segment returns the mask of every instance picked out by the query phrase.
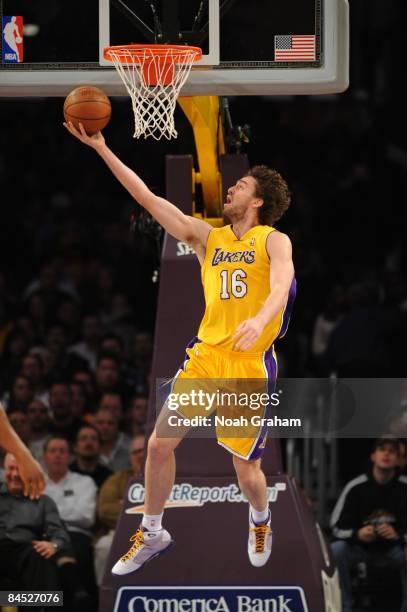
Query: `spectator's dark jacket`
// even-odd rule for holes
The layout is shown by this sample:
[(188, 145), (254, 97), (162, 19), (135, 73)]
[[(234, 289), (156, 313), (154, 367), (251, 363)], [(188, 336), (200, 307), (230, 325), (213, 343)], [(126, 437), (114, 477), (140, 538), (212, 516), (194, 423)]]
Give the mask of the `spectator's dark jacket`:
[[(357, 531), (364, 526), (369, 525), (377, 526), (382, 523), (388, 523), (395, 529), (400, 536), (399, 544), (407, 544), (407, 477), (396, 474), (387, 484), (379, 484), (373, 477), (370, 472), (359, 476), (348, 483), (343, 490), (336, 504), (331, 517), (331, 525), (334, 537), (345, 541), (362, 543), (357, 537)], [(381, 547), (394, 545), (394, 541), (380, 538), (365, 546)]]
[(9, 493), (5, 482), (1, 482), (0, 487), (0, 540), (7, 538), (19, 543), (30, 542), (34, 539), (41, 540), (49, 540), (58, 545), (58, 548), (67, 548), (70, 544), (70, 539), (59, 515), (55, 502), (45, 494), (38, 500), (31, 500), (23, 496), (16, 496)]
[(70, 464), (69, 469), (73, 472), (83, 475), (90, 476), (94, 481), (98, 489), (102, 486), (106, 479), (110, 477), (113, 473), (108, 467), (98, 463), (94, 471), (92, 472), (86, 472), (80, 469), (76, 460)]

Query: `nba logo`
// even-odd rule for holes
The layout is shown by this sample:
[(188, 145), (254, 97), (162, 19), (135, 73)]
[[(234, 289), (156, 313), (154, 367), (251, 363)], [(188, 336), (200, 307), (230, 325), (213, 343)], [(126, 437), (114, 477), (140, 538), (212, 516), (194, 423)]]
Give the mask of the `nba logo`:
[(3, 63), (21, 63), (23, 60), (23, 16), (3, 16), (2, 21), (2, 40), (3, 44), (2, 55), (2, 59)]

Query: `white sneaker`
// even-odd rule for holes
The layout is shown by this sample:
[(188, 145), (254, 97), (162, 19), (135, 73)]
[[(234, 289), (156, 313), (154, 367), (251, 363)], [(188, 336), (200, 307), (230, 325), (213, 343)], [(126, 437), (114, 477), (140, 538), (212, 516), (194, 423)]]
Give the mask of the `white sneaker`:
[(130, 542), (134, 542), (128, 552), (118, 560), (111, 570), (114, 575), (125, 575), (138, 570), (149, 561), (161, 554), (173, 544), (170, 534), (164, 529), (157, 531), (151, 531), (145, 530), (141, 526), (136, 533), (130, 538)]
[(271, 521), (271, 514), (270, 512), (268, 522), (258, 525), (254, 522), (250, 512), (249, 514), (249, 528), (248, 553), (251, 564), (256, 567), (261, 567), (267, 562), (270, 556), (272, 548), (272, 531), (270, 527)]

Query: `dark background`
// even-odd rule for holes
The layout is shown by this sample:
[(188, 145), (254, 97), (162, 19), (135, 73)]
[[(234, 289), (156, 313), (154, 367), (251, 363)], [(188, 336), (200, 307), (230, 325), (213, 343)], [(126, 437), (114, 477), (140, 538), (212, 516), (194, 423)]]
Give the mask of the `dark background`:
[[(24, 23), (34, 23), (40, 26), (37, 36), (25, 39), (24, 62), (30, 63), (99, 62), (99, 0), (73, 0), (68, 3), (45, 0), (34, 4), (31, 0), (0, 0), (0, 14), (9, 15), (24, 15)], [(315, 8), (319, 5), (321, 0), (282, 0), (270, 3), (269, 0), (256, 0), (256, 11), (247, 11), (247, 0), (235, 0), (232, 7), (223, 17), (220, 27), (220, 45), (221, 61), (274, 61), (274, 35), (283, 34), (313, 34), (316, 30)], [(142, 31), (136, 29), (126, 16), (111, 2), (110, 13), (110, 45), (151, 42)], [(180, 31), (191, 31), (202, 0), (180, 0)], [(150, 29), (154, 30), (154, 16), (149, 4), (143, 0), (126, 0), (127, 5)], [(207, 53), (207, 40), (188, 38), (186, 42), (203, 47), (203, 53)], [(198, 30), (208, 21), (208, 10), (204, 7)], [(160, 16), (160, 3), (157, 3), (157, 15)]]
[[(345, 94), (323, 97), (236, 97), (229, 100), (234, 123), (252, 125), (252, 139), (246, 148), (251, 164), (265, 163), (280, 170), (293, 191), (293, 205), (278, 227), (292, 238), (298, 286), (298, 296), (290, 329), (279, 350), (281, 374), (293, 376), (325, 375), (336, 370), (340, 375), (404, 377), (406, 368), (405, 358), (407, 301), (406, 284), (406, 220), (407, 160), (404, 98), (401, 92), (404, 79), (403, 52), (407, 8), (404, 2), (351, 1), (351, 87)], [(136, 206), (94, 153), (73, 139), (62, 126), (62, 99), (0, 99), (0, 178), (2, 238), (0, 242), (0, 348), (2, 354), (1, 394), (7, 393), (11, 382), (6, 340), (11, 331), (35, 327), (35, 312), (25, 289), (50, 266), (56, 279), (67, 281), (76, 291), (80, 313), (112, 314), (113, 297), (119, 293), (129, 304), (127, 315), (134, 330), (154, 331), (157, 284), (151, 281), (158, 264), (157, 245), (148, 235), (129, 233), (129, 216)], [(194, 151), (192, 131), (179, 109), (177, 113), (178, 140), (173, 142), (137, 141), (132, 140), (132, 113), (129, 99), (112, 99), (113, 115), (105, 134), (109, 146), (146, 181), (156, 193), (164, 194), (164, 156), (168, 153), (188, 153)], [(48, 328), (56, 322), (55, 304), (45, 304), (41, 330), (28, 335), (28, 345), (44, 343)], [(315, 327), (318, 322), (324, 329), (322, 351), (315, 348)], [(112, 281), (107, 295), (102, 283), (105, 270)]]

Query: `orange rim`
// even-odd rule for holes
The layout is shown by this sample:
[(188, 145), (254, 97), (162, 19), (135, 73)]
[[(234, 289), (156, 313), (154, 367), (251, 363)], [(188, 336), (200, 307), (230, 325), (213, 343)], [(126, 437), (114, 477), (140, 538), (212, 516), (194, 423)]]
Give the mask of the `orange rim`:
[[(167, 45), (153, 44), (149, 45), (143, 44), (132, 44), (128, 45), (118, 45), (106, 47), (103, 52), (104, 58), (108, 61), (112, 61), (111, 52), (115, 52), (115, 59), (121, 63), (128, 63), (129, 55), (133, 62), (139, 63), (145, 59), (145, 52), (150, 51), (152, 58), (156, 57), (160, 62), (160, 58), (166, 58), (177, 63), (177, 58), (182, 58), (188, 54), (194, 54), (190, 61), (192, 62), (199, 61), (202, 57), (202, 49), (198, 47), (183, 45)], [(169, 51), (171, 52), (170, 57), (167, 56)]]

